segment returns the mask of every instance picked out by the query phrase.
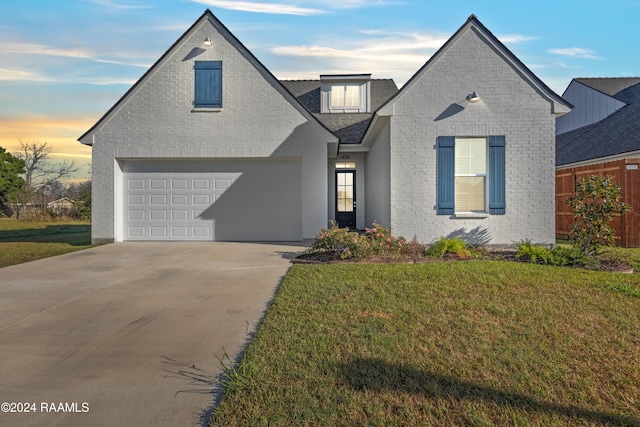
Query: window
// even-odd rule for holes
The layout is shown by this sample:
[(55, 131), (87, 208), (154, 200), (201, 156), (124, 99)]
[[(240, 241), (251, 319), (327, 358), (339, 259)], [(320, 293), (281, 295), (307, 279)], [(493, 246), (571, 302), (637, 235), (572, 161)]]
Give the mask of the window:
[(371, 74), (351, 74), (349, 75), (320, 75), (321, 86), (320, 109), (320, 113), (359, 113), (370, 112), (371, 106), (370, 94), (371, 82)]
[(487, 164), (486, 166), (487, 155), (486, 138), (455, 138), (455, 212), (485, 212), (485, 187)]
[(447, 136), (437, 138), (437, 214), (442, 215), (451, 215), (464, 212), (477, 213), (486, 213), (488, 204), (488, 213), (495, 215), (505, 215), (506, 204), (505, 181), (505, 136), (491, 136), (487, 138), (459, 138)]
[(355, 169), (356, 167), (356, 163), (354, 162), (336, 162), (335, 167), (337, 169)]
[(339, 108), (337, 109), (360, 108), (361, 103), (360, 96), (360, 84), (335, 84), (331, 86), (331, 102), (330, 104), (332, 109)]
[(222, 108), (222, 61), (195, 61), (194, 69), (195, 73), (194, 108), (199, 109), (217, 109)]

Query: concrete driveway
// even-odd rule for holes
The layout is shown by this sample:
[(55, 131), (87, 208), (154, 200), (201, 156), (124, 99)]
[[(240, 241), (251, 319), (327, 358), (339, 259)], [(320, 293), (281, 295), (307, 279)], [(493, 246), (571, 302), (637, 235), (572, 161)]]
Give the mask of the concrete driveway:
[(243, 243), (148, 243), (111, 244), (43, 260), (0, 269), (0, 402), (14, 403), (9, 409), (24, 411), (27, 403), (30, 413), (8, 413), (4, 404), (0, 413), (0, 425), (200, 425), (206, 422), (218, 396), (216, 378), (220, 371), (219, 359), (226, 353), (233, 359), (245, 344), (290, 265), (290, 259), (303, 250), (302, 246)]

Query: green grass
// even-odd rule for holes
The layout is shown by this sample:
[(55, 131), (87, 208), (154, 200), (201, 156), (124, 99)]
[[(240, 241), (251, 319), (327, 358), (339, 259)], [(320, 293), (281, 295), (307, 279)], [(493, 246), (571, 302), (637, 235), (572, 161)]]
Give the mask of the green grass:
[(91, 247), (90, 226), (89, 222), (73, 221), (60, 221), (52, 222), (3, 219), (0, 223), (0, 267), (4, 267), (71, 252)]
[(495, 261), (441, 262), (418, 265), (293, 265), (238, 367), (228, 367), (224, 397), (213, 416), (212, 425), (335, 425), (344, 426), (363, 425), (384, 426), (407, 425), (530, 425), (535, 426), (594, 425), (640, 425), (640, 276)]
[(602, 253), (602, 255), (607, 258), (616, 260), (621, 261), (632, 266), (636, 272), (640, 272), (640, 248), (631, 248), (609, 247), (604, 247)]

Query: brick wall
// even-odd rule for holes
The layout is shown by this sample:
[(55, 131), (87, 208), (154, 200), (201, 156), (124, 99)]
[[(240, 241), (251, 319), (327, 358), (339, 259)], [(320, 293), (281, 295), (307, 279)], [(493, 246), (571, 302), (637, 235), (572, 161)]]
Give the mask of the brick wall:
[[(94, 196), (92, 231), (95, 242), (113, 241), (121, 210), (118, 206), (119, 188), (116, 182), (119, 174), (117, 159), (154, 158), (158, 159), (177, 158), (199, 159), (289, 157), (302, 158), (303, 188), (303, 234), (305, 238), (315, 237), (320, 227), (327, 224), (327, 171), (326, 162), (328, 133), (289, 102), (283, 90), (253, 64), (247, 53), (235, 47), (226, 31), (219, 32), (211, 21), (203, 18), (187, 36), (138, 86), (87, 139), (93, 141), (93, 186)], [(195, 60), (221, 60), (223, 64), (223, 107), (221, 112), (193, 112), (194, 73), (193, 68)], [(212, 47), (200, 51), (205, 37), (212, 39)]]
[[(410, 239), (415, 235), (420, 241), (429, 242), (442, 236), (460, 236), (470, 241), (489, 241), (493, 244), (509, 244), (522, 239), (530, 239), (536, 242), (553, 242), (555, 237), (554, 228), (554, 118), (550, 101), (542, 97), (532, 85), (489, 44), (473, 30), (461, 32), (460, 36), (395, 102), (391, 125), (391, 226), (395, 233)], [(506, 135), (506, 214), (480, 219), (455, 219), (447, 215), (436, 215), (436, 137), (447, 136), (475, 136)], [(482, 100), (472, 104), (464, 99), (475, 90)]]

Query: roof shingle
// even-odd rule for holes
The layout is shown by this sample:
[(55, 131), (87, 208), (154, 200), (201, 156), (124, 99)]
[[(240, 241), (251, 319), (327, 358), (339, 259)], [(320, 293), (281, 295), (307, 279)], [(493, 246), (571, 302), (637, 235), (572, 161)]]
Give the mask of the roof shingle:
[[(338, 136), (342, 144), (355, 144), (360, 143), (363, 136), (372, 117), (372, 113), (321, 113), (320, 102), (320, 90), (321, 84), (320, 80), (281, 80), (282, 85), (297, 98), (299, 102), (307, 108), (317, 119)], [(373, 112), (399, 90), (392, 79), (371, 79), (371, 111)]]
[(559, 166), (601, 158), (640, 150), (640, 78), (621, 78), (617, 79), (597, 78), (595, 79), (574, 79), (579, 82), (628, 104), (604, 119), (598, 122), (560, 134), (556, 136), (556, 165)]
[(634, 77), (636, 78), (575, 78), (574, 80), (603, 93), (610, 96), (615, 97), (620, 92), (630, 87), (640, 83), (640, 78)]

